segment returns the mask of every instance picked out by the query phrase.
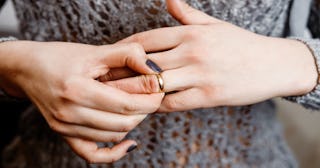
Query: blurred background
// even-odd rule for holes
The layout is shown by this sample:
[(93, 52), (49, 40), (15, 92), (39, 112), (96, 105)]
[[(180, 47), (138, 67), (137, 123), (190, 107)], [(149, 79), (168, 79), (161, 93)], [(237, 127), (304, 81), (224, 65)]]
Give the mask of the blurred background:
[(1, 36), (12, 35), (18, 35), (18, 22), (15, 16), (15, 12), (13, 8), (12, 2), (11, 0), (7, 0), (7, 2), (2, 8), (0, 12), (0, 34)]
[[(278, 106), (278, 113), (279, 119), (283, 124), (285, 134), (289, 145), (294, 153), (300, 164), (300, 167), (305, 168), (320, 168), (320, 112), (312, 112), (304, 109), (300, 106), (286, 101), (281, 99), (275, 99)], [(1, 148), (9, 142), (11, 137), (13, 136), (17, 127), (16, 121), (18, 117), (19, 111), (27, 105), (26, 103), (18, 106), (15, 104), (5, 103), (1, 103), (1, 111), (6, 107), (5, 109), (9, 110), (10, 114), (9, 116), (3, 117), (1, 119), (1, 138), (0, 140), (1, 144)], [(18, 27), (18, 22), (15, 16), (15, 14), (11, 0), (9, 0), (2, 9), (0, 13), (0, 37), (12, 35), (19, 38)], [(9, 126), (7, 125), (8, 121), (11, 121)]]

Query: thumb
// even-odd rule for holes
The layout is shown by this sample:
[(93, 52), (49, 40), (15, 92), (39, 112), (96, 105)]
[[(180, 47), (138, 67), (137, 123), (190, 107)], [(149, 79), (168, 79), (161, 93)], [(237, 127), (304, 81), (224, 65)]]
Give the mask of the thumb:
[(160, 93), (161, 91), (158, 81), (155, 75), (140, 75), (142, 76), (130, 77), (132, 78), (127, 78), (111, 81), (103, 82), (108, 85), (122, 90), (132, 94), (143, 94)]
[(182, 24), (188, 25), (203, 24), (210, 24), (219, 22), (221, 21), (217, 19), (206, 14), (205, 13), (195, 9), (187, 4), (187, 3), (181, 0), (166, 0), (168, 11), (172, 16)]

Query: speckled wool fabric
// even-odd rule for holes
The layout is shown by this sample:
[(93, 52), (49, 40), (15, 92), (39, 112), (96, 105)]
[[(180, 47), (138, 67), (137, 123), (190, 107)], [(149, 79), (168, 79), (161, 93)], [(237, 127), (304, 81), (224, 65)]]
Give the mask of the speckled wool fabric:
[[(297, 165), (282, 136), (281, 128), (275, 118), (275, 108), (271, 100), (250, 106), (238, 107), (225, 107), (178, 112), (166, 114), (152, 114), (127, 136), (138, 141), (140, 148), (114, 164), (102, 165), (89, 165), (83, 160), (74, 154), (61, 138), (50, 130), (42, 117), (33, 107), (22, 115), (20, 134), (5, 151), (3, 163), (5, 168), (24, 168), (28, 167), (65, 168), (75, 167), (79, 168), (92, 167), (100, 167), (104, 168), (113, 167), (155, 167), (162, 168), (181, 167), (200, 168), (204, 167), (217, 168), (223, 167), (228, 168), (295, 168)], [(22, 33), (27, 40), (50, 41), (68, 41), (92, 44), (109, 44), (134, 33), (158, 27), (178, 25), (166, 12), (164, 0), (72, 0), (68, 1), (58, 0), (14, 0), (20, 22)], [(188, 0), (189, 4), (216, 17), (233, 23), (246, 29), (263, 35), (280, 37), (284, 35), (289, 11), (290, 0)]]
[[(27, 39), (46, 41), (59, 40), (70, 41), (94, 44), (104, 44), (114, 42), (127, 36), (133, 33), (159, 27), (169, 26), (177, 24), (167, 13), (163, 0), (120, 0), (122, 1), (110, 0), (106, 1), (100, 0), (81, 0), (61, 1), (57, 0), (29, 1), (30, 0), (23, 1), (15, 0), (19, 18), (23, 20), (20, 25), (22, 31)], [(219, 18), (233, 23), (242, 27), (258, 33), (266, 35), (282, 36), (288, 12), (288, 7), (290, 0), (240, 0), (189, 0), (188, 2), (195, 7)]]

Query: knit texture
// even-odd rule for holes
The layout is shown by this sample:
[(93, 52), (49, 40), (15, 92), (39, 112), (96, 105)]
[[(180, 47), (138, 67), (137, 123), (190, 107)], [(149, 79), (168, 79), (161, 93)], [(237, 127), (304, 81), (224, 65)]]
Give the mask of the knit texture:
[[(214, 168), (224, 167), (241, 168), (253, 167), (266, 168), (295, 168), (297, 165), (283, 138), (281, 128), (275, 118), (274, 104), (268, 101), (251, 106), (237, 107), (224, 107), (195, 110), (165, 114), (152, 114), (131, 132), (127, 137), (138, 141), (139, 149), (134, 151), (119, 161), (112, 164), (102, 165), (89, 165), (82, 159), (73, 153), (61, 137), (52, 132), (39, 112), (33, 107), (22, 115), (20, 133), (6, 150), (4, 154), (3, 166), (7, 168), (24, 168), (28, 167), (65, 168), (75, 167), (79, 168), (92, 167), (100, 167), (104, 168), (115, 167), (146, 167), (169, 168), (178, 167), (203, 168), (207, 167)], [(14, 0), (15, 6), (20, 23), (21, 31), (26, 39), (42, 41), (67, 41), (91, 44), (109, 44), (135, 33), (159, 27), (173, 26), (179, 24), (166, 12), (164, 0), (71, 0), (67, 1), (59, 0), (43, 0), (39, 1), (23, 0)], [(187, 0), (189, 4), (211, 15), (235, 24), (248, 30), (264, 35), (282, 37), (285, 33), (285, 27), (289, 10), (290, 0)], [(113, 145), (101, 143), (100, 145)]]
[(0, 38), (0, 44), (1, 42), (12, 41), (16, 41), (17, 39), (17, 38), (10, 36), (8, 37), (4, 37)]
[[(115, 42), (134, 33), (156, 28), (177, 25), (178, 23), (166, 12), (164, 0), (123, 0), (119, 1), (113, 0), (104, 1), (100, 0), (72, 0), (68, 1), (56, 0), (45, 0), (39, 1), (23, 0), (15, 0), (17, 15), (21, 19), (20, 28), (25, 38), (40, 41), (51, 41), (55, 40), (62, 41), (68, 41), (95, 44), (106, 44)], [(196, 8), (216, 17), (227, 21), (257, 33), (270, 36), (282, 36), (287, 19), (289, 0), (243, 0), (239, 1), (235, 0), (187, 0), (187, 2)]]

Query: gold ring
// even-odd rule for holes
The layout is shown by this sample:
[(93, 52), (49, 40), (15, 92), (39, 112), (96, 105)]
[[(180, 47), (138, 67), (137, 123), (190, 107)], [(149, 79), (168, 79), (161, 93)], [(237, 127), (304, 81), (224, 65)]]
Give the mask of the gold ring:
[(160, 92), (164, 92), (164, 81), (161, 75), (162, 74), (156, 74), (157, 79), (159, 84)]

